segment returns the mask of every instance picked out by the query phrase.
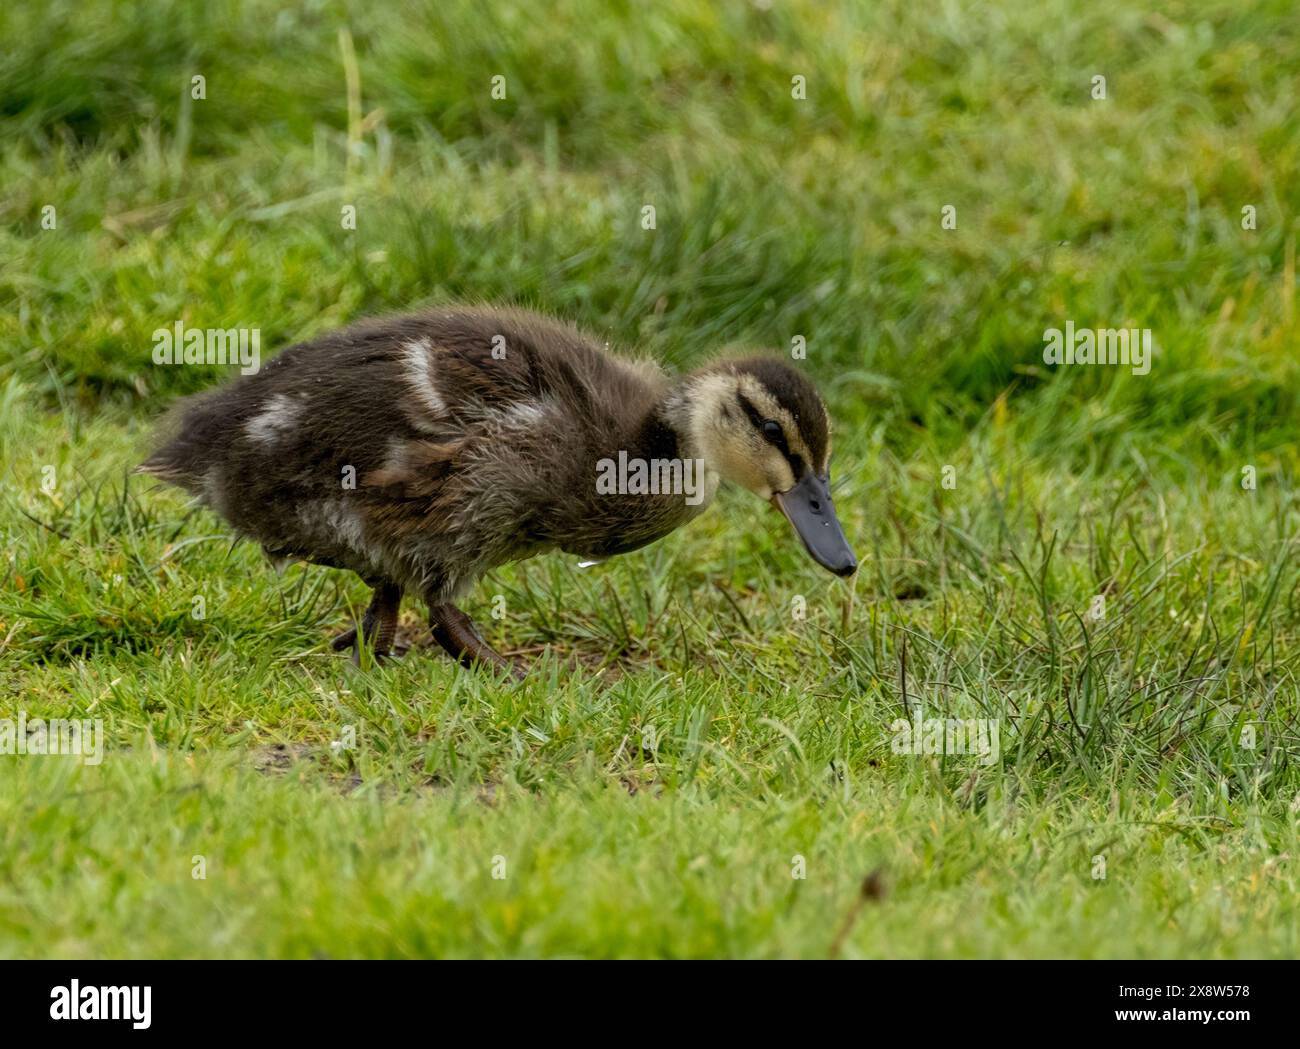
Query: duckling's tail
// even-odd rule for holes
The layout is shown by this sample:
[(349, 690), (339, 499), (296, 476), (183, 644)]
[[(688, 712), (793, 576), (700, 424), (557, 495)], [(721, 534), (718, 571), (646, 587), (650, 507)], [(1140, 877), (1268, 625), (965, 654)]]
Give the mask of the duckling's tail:
[(196, 493), (202, 490), (203, 479), (213, 459), (212, 404), (214, 398), (208, 393), (183, 399), (164, 416), (154, 434), (152, 442), (155, 451), (131, 472), (153, 476)]
[(166, 458), (161, 450), (144, 462), (135, 467), (131, 472), (137, 474), (143, 474), (157, 477), (162, 480), (182, 484), (187, 475), (178, 465)]

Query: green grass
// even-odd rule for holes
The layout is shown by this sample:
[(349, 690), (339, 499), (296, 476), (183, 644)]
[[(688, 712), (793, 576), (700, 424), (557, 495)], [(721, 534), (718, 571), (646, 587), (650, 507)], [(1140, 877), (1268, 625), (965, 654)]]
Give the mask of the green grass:
[[(622, 3), (369, 5), (115, 3), (9, 6), (0, 18), (0, 453), (0, 716), (103, 718), (104, 762), (0, 755), (0, 954), (8, 956), (1294, 956), (1300, 948), (1300, 561), (1300, 332), (1295, 315), (1300, 156), (1300, 31), (1288, 2), (1025, 4)], [(848, 586), (809, 563), (778, 514), (734, 491), (699, 522), (645, 550), (587, 570), (558, 555), (508, 567), (484, 581), (467, 606), (494, 643), (538, 660), (522, 687), (463, 671), (421, 646), (393, 665), (356, 669), (326, 645), (366, 600), (347, 574), (298, 566), (279, 576), (210, 514), (128, 473), (173, 397), (224, 379), (220, 368), (153, 366), (151, 332), (158, 327), (260, 327), (264, 352), (374, 313), (455, 299), (529, 304), (685, 368), (728, 346), (787, 346), (800, 334), (835, 421), (837, 505), (863, 566)], [(1042, 330), (1150, 326), (1157, 348), (1151, 372), (1043, 365)], [(999, 719), (1000, 761), (893, 753), (889, 724), (920, 704), (927, 716)], [(859, 886), (871, 871), (885, 887), (859, 908)], [(421, 638), (422, 610), (407, 605), (404, 625)], [(192, 75), (206, 76), (207, 99), (188, 98)]]

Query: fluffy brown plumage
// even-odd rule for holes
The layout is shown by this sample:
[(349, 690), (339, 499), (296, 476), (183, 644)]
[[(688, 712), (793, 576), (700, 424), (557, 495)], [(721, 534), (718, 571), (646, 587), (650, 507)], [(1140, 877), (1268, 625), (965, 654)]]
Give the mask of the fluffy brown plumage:
[[(458, 656), (496, 661), (452, 603), (489, 569), (552, 548), (595, 559), (626, 552), (663, 536), (703, 510), (721, 477), (771, 457), (773, 438), (754, 439), (752, 415), (781, 414), (790, 477), (769, 461), (764, 481), (736, 478), (766, 496), (794, 483), (801, 463), (825, 476), (829, 434), (825, 410), (814, 386), (791, 368), (766, 358), (718, 363), (674, 382), (652, 365), (615, 358), (577, 329), (525, 311), (455, 308), (369, 321), (286, 349), (260, 371), (184, 402), (170, 420), (171, 435), (139, 469), (189, 490), (275, 559), (299, 559), (353, 570), (377, 589), (366, 635), (389, 635), (402, 592), (414, 592), (430, 604), (438, 638)], [(596, 494), (597, 464), (620, 454), (645, 460), (702, 459), (706, 492), (696, 506), (679, 494)]]

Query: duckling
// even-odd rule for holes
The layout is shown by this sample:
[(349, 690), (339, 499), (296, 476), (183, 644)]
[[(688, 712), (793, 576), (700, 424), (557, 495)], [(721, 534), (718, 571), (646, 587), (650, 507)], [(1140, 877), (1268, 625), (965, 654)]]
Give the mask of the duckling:
[(435, 310), (367, 321), (284, 350), (259, 371), (185, 401), (172, 413), (170, 435), (137, 470), (186, 489), (277, 562), (297, 560), (354, 571), (373, 589), (360, 625), (334, 639), (335, 650), (351, 647), (356, 660), (362, 639), (379, 658), (391, 652), (402, 595), (413, 592), (427, 602), (433, 636), (455, 659), (523, 676), (522, 670), (490, 647), (457, 604), (490, 569), (554, 549), (595, 561), (636, 550), (683, 525), (707, 508), (722, 480), (739, 484), (782, 510), (814, 560), (838, 576), (852, 575), (857, 563), (834, 512), (829, 480), (830, 424), (815, 385), (792, 367), (765, 357), (720, 360), (675, 379), (651, 363), (614, 357), (577, 329), (529, 311), (465, 307)]

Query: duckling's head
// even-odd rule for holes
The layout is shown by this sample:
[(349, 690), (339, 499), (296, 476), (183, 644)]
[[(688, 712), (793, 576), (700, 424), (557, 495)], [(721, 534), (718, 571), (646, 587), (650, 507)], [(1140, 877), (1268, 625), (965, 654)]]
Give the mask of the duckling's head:
[(836, 575), (851, 576), (858, 565), (836, 516), (829, 488), (830, 428), (827, 410), (815, 386), (803, 374), (775, 359), (758, 357), (718, 362), (686, 378), (669, 410), (676, 428), (693, 453), (724, 479), (739, 484), (779, 508), (792, 523), (813, 559)]

